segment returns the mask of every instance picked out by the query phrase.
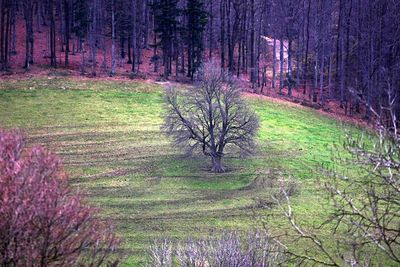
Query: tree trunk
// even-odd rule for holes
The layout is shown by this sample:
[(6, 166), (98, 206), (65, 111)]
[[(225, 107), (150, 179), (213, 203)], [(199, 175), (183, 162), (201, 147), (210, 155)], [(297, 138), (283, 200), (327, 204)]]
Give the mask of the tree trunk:
[(131, 44), (132, 36), (128, 36), (128, 47), (127, 51), (128, 55), (128, 59), (127, 64), (132, 64), (131, 49)]
[(255, 39), (254, 41), (255, 35), (255, 21), (254, 0), (251, 0), (250, 8), (250, 12), (251, 18), (250, 17), (251, 22), (250, 35), (250, 80), (252, 84), (253, 89), (254, 88), (255, 80), (255, 60), (254, 53)]
[(213, 156), (215, 157), (211, 157), (212, 161), (212, 172), (219, 173), (221, 173), (225, 171), (222, 164), (222, 157), (220, 156)]
[(233, 59), (234, 49), (234, 45), (232, 41), (232, 36), (231, 17), (231, 0), (228, 0), (227, 5), (226, 13), (227, 17), (227, 32), (228, 58), (228, 68), (229, 72), (232, 72), (233, 70)]
[(51, 60), (51, 65), (52, 67), (56, 67), (57, 64), (56, 59), (56, 28), (55, 23), (54, 4), (54, 0), (50, 0), (49, 2), (49, 6), (50, 26), (50, 40)]
[(209, 36), (209, 61), (213, 60), (212, 59), (213, 41), (213, 9), (213, 5), (212, 0), (209, 0), (209, 15), (210, 19)]
[(96, 76), (96, 71), (97, 51), (97, 44), (96, 46), (97, 38), (97, 7), (98, 9), (96, 0), (95, 2), (94, 0), (94, 6), (92, 12), (93, 16), (92, 17), (92, 29), (90, 33), (90, 39), (92, 62), (92, 76)]
[(307, 16), (306, 35), (306, 41), (305, 58), (303, 72), (303, 79), (304, 85), (303, 94), (306, 94), (307, 87), (307, 83), (308, 75), (307, 77), (308, 71), (308, 60), (309, 44), (309, 40), (310, 32), (309, 28), (310, 22), (311, 2), (311, 0), (309, 0), (308, 5)]
[(221, 32), (221, 54), (221, 68), (224, 69), (225, 67), (225, 1), (227, 0), (221, 0), (220, 5), (221, 26), (220, 30)]
[(280, 40), (280, 79), (279, 94), (282, 94), (282, 90), (284, 86), (284, 71), (283, 73), (284, 67), (284, 41), (283, 36), (281, 33)]
[[(336, 63), (335, 82), (336, 92), (340, 91), (339, 90), (338, 86), (339, 86), (341, 81), (339, 81), (339, 70), (341, 62), (341, 55), (342, 51), (341, 47), (341, 43), (342, 33), (341, 35), (342, 27), (342, 16), (343, 4), (343, 0), (340, 0), (339, 5), (337, 29), (338, 35), (337, 33), (336, 50)], [(341, 101), (340, 105), (342, 106), (342, 99), (340, 99)], [(341, 96), (340, 96), (341, 98), (343, 97)]]
[[(137, 59), (136, 60), (137, 54), (137, 34), (136, 11), (136, 1), (132, 0), (131, 3), (131, 7), (132, 25), (132, 65), (131, 70), (133, 74), (136, 71), (135, 66)], [(153, 34), (156, 36), (156, 33)]]
[(11, 21), (12, 31), (11, 52), (13, 55), (17, 54), (16, 47), (16, 40), (17, 36), (16, 29), (16, 19), (17, 9), (16, 11), (17, 6), (17, 2), (15, 2), (12, 4), (11, 15)]
[(319, 60), (319, 54), (317, 49), (315, 57), (314, 74), (314, 86), (312, 88), (310, 97), (312, 97), (312, 101), (315, 102), (317, 102), (317, 98), (318, 90), (317, 92), (318, 86), (318, 77), (319, 67), (319, 63), (318, 58)]
[(150, 35), (150, 30), (149, 32), (150, 27), (149, 18), (149, 2), (150, 1), (146, 0), (144, 2), (145, 7), (144, 14), (144, 33), (143, 44), (143, 48), (148, 49), (148, 38)]
[(116, 36), (115, 29), (115, 0), (112, 0), (111, 9), (112, 9), (111, 13), (112, 35), (112, 43), (111, 52), (112, 56), (111, 71), (111, 75), (115, 75), (116, 71), (116, 67), (115, 48), (115, 40)]
[(24, 3), (24, 7), (25, 23), (26, 29), (25, 50), (26, 48), (25, 61), (24, 67), (27, 71), (28, 70), (30, 69), (30, 65), (33, 61), (33, 22), (32, 5), (31, 0), (25, 0)]
[(291, 97), (292, 95), (292, 42), (291, 37), (289, 37), (288, 44), (288, 51), (287, 49), (288, 57), (288, 71), (287, 75), (288, 85), (288, 96)]
[(275, 85), (276, 81), (276, 38), (274, 33), (273, 48), (273, 56), (272, 73), (272, 89), (274, 89), (275, 91), (276, 83)]
[(69, 50), (70, 32), (70, 13), (69, 0), (64, 0), (64, 5), (65, 23), (65, 66), (68, 66), (69, 64), (69, 56), (70, 48)]

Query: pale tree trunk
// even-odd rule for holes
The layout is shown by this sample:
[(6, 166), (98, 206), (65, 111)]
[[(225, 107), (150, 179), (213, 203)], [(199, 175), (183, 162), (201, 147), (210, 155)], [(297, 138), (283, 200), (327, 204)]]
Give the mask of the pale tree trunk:
[(80, 66), (81, 70), (81, 75), (84, 75), (85, 73), (85, 51), (84, 47), (85, 47), (84, 41), (80, 38), (80, 39), (79, 43), (80, 41), (81, 50), (80, 48), (81, 58), (81, 62)]
[(320, 104), (323, 105), (325, 104), (325, 100), (323, 92), (324, 80), (324, 75), (325, 61), (324, 44), (323, 44), (321, 60), (320, 78)]
[(312, 91), (312, 100), (313, 102), (317, 102), (317, 97), (318, 79), (319, 67), (318, 63), (319, 54), (317, 50), (315, 58), (314, 75), (314, 85), (311, 91)]
[[(302, 54), (303, 46), (301, 43), (301, 48), (298, 48), (298, 51), (296, 53), (296, 89), (300, 88), (299, 87), (300, 82), (300, 78), (302, 70), (300, 68), (300, 57)], [(300, 36), (298, 37), (299, 39), (299, 43), (301, 42), (300, 40)]]
[(288, 78), (288, 96), (291, 97), (292, 95), (292, 83), (291, 85), (292, 79), (292, 42), (291, 37), (289, 37), (288, 44)]
[(344, 64), (345, 60), (344, 51), (344, 39), (345, 38), (341, 37), (340, 42), (340, 49), (341, 53), (340, 58), (340, 107), (343, 108), (344, 108), (345, 95), (344, 89), (345, 91), (345, 77)]
[(263, 23), (259, 23), (259, 26), (257, 36), (257, 51), (256, 64), (256, 68), (257, 86), (259, 87), (261, 86), (260, 75), (260, 64), (261, 46), (261, 41), (262, 27)]
[(332, 96), (332, 92), (331, 88), (332, 82), (332, 54), (330, 50), (329, 57), (329, 62), (328, 79), (328, 97), (331, 98)]
[(274, 90), (276, 86), (275, 82), (276, 84), (276, 38), (274, 35), (273, 46), (273, 58), (272, 75), (272, 87)]
[(279, 94), (282, 94), (282, 91), (284, 83), (284, 76), (283, 72), (284, 68), (284, 51), (283, 36), (281, 36), (280, 41), (280, 79)]

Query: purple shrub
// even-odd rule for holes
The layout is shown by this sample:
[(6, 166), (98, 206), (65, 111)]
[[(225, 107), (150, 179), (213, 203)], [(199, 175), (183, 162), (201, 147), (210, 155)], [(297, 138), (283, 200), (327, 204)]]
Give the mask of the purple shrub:
[(107, 223), (95, 218), (98, 210), (86, 205), (80, 196), (71, 191), (67, 181), (67, 176), (62, 167), (62, 163), (59, 158), (42, 147), (36, 146), (30, 149), (24, 148), (24, 141), (20, 133), (4, 131), (0, 127), (0, 266), (92, 266), (109, 265), (116, 266), (118, 261), (111, 262), (110, 255), (116, 248), (119, 242), (113, 232), (113, 228)]

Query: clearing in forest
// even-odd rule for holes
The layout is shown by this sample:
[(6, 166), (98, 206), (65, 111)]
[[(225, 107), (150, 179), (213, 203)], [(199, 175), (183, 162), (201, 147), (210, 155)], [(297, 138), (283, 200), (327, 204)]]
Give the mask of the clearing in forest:
[(1, 82), (0, 87), (0, 126), (7, 128), (20, 128), (28, 138), (29, 145), (41, 143), (62, 157), (73, 186), (87, 192), (90, 201), (102, 208), (102, 216), (110, 217), (115, 221), (119, 234), (125, 239), (121, 249), (126, 256), (124, 263), (131, 266), (139, 265), (145, 261), (145, 252), (153, 239), (166, 236), (182, 240), (189, 235), (196, 236), (208, 235), (212, 231), (227, 229), (244, 230), (262, 226), (254, 216), (275, 215), (271, 226), (279, 231), (285, 228), (285, 220), (271, 202), (271, 191), (275, 185), (272, 181), (291, 176), (296, 178), (299, 193), (293, 197), (295, 209), (311, 223), (318, 220), (320, 197), (315, 192), (314, 180), (318, 177), (318, 165), (330, 163), (331, 149), (344, 135), (344, 130), (336, 121), (310, 109), (254, 98), (246, 98), (260, 117), (261, 127), (257, 138), (258, 150), (255, 156), (244, 159), (232, 154), (227, 155), (225, 162), (228, 172), (216, 175), (209, 172), (209, 161), (199, 156), (188, 157), (174, 147), (161, 131), (163, 104), (163, 88), (158, 85), (136, 82), (114, 81), (76, 81), (65, 78), (36, 79), (14, 82)]

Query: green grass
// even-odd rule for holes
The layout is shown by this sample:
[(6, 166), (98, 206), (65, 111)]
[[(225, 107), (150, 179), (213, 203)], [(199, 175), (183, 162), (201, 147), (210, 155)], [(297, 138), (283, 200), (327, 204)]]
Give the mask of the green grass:
[(163, 101), (163, 89), (157, 85), (133, 82), (89, 81), (79, 82), (63, 78), (53, 78), (0, 83), (0, 127), (21, 128), (27, 137), (29, 145), (41, 143), (61, 156), (70, 175), (72, 185), (87, 191), (90, 201), (103, 209), (102, 216), (111, 217), (117, 225), (118, 233), (124, 240), (122, 251), (126, 256), (125, 265), (136, 266), (145, 261), (145, 252), (152, 240), (166, 235), (180, 240), (190, 235), (195, 236), (206, 235), (211, 230), (231, 229), (246, 230), (260, 225), (253, 215), (275, 214), (272, 227), (285, 227), (284, 220), (278, 211), (259, 208), (255, 199), (268, 199), (271, 193), (270, 189), (260, 186), (251, 186), (256, 176), (265, 175), (269, 178), (292, 175), (298, 179), (300, 192), (294, 199), (296, 210), (305, 215), (309, 223), (318, 221), (320, 210), (315, 203), (319, 203), (321, 197), (315, 193), (313, 180), (320, 175), (316, 170), (320, 164), (330, 164), (332, 146), (345, 134), (343, 128), (335, 121), (312, 110), (263, 100), (249, 100), (261, 119), (261, 128), (258, 135), (259, 149), (254, 157), (243, 159), (231, 153), (224, 161), (231, 171), (216, 175), (209, 173), (209, 161), (199, 156), (190, 158), (185, 156), (171, 145), (161, 132)]

